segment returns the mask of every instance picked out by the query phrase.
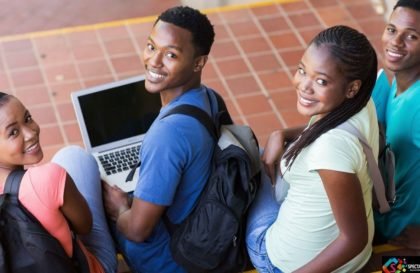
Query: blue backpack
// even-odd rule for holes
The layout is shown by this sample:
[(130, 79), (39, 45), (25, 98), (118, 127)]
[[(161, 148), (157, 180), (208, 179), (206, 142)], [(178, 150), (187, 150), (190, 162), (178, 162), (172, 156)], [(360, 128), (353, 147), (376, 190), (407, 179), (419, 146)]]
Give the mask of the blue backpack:
[(68, 257), (63, 248), (57, 239), (48, 233), (35, 217), (20, 203), (18, 197), (21, 180), (25, 172), (24, 170), (13, 170), (8, 176), (5, 184), (4, 193), (0, 195), (0, 273), (89, 273), (89, 268), (86, 258), (75, 238), (73, 238), (73, 258)]

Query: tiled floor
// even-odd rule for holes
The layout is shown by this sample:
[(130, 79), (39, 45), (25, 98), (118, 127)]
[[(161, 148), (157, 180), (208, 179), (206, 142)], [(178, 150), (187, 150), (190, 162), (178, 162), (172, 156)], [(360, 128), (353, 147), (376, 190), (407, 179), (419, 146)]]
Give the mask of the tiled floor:
[[(236, 122), (249, 124), (255, 131), (261, 144), (264, 144), (269, 133), (277, 128), (294, 126), (303, 124), (307, 120), (297, 113), (295, 94), (291, 85), (291, 79), (299, 59), (309, 40), (319, 31), (328, 26), (336, 24), (347, 24), (365, 32), (378, 50), (384, 23), (383, 16), (376, 13), (370, 0), (310, 0), (290, 1), (284, 0), (203, 10), (208, 14), (216, 29), (216, 40), (204, 73), (204, 83), (219, 91), (227, 101), (228, 107)], [(144, 71), (141, 55), (147, 34), (149, 34), (154, 17), (141, 17), (133, 19), (57, 30), (26, 35), (0, 37), (0, 88), (18, 96), (27, 106), (41, 126), (41, 140), (46, 155), (44, 160), (49, 160), (52, 154), (64, 145), (73, 144), (81, 144), (81, 138), (69, 96), (71, 92), (83, 88), (140, 74)]]

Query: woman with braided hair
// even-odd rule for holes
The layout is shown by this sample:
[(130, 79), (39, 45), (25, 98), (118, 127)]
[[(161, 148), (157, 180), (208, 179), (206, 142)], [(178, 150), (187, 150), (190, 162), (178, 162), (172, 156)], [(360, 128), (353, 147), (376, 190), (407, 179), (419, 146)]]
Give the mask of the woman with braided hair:
[[(311, 118), (309, 124), (303, 128), (285, 129), (274, 132), (269, 138), (262, 157), (267, 175), (263, 179), (261, 188), (250, 212), (247, 227), (247, 245), (252, 262), (259, 272), (355, 272), (364, 266), (370, 256), (374, 228), (372, 206), (372, 182), (368, 172), (366, 159), (362, 146), (357, 137), (348, 132), (336, 127), (347, 121), (359, 130), (367, 140), (376, 156), (378, 152), (378, 128), (375, 107), (370, 97), (376, 79), (377, 67), (377, 59), (375, 51), (365, 36), (352, 28), (344, 26), (333, 26), (319, 33), (312, 41), (304, 53), (293, 80), (297, 95), (297, 108), (300, 113)], [(289, 189), (283, 201), (275, 200), (270, 181), (278, 187), (288, 185)], [(273, 163), (281, 157), (280, 165)], [(279, 177), (274, 176), (277, 167)]]

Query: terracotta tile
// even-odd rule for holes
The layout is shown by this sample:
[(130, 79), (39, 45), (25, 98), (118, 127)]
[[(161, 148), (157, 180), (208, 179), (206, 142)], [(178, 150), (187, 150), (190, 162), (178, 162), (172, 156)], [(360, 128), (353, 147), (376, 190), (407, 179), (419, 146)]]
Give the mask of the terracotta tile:
[(73, 61), (73, 53), (71, 49), (69, 48), (51, 48), (51, 49), (39, 51), (40, 63), (45, 66), (50, 65), (54, 65), (59, 64), (68, 63)]
[(257, 73), (263, 71), (275, 71), (281, 68), (280, 64), (274, 55), (270, 52), (268, 53), (261, 54), (250, 56), (248, 58), (253, 68)]
[(282, 88), (287, 88), (291, 86), (291, 81), (288, 77), (285, 71), (273, 71), (269, 72), (259, 73), (258, 76), (261, 80), (265, 88), (270, 91), (271, 90), (276, 90)]
[(354, 18), (358, 20), (362, 19), (366, 19), (371, 18), (374, 14), (375, 16), (376, 12), (371, 3), (362, 3), (364, 4), (350, 5), (346, 7), (347, 9), (353, 17)]
[(231, 59), (227, 60), (220, 60), (216, 62), (217, 65), (223, 77), (227, 77), (235, 75), (242, 74), (250, 73), (250, 72), (245, 62), (241, 59)]
[(256, 7), (251, 8), (251, 11), (255, 16), (260, 17), (266, 17), (271, 15), (278, 14), (279, 12), (278, 6), (274, 4), (271, 5)]
[(227, 92), (225, 87), (222, 82), (219, 78), (215, 78), (217, 79), (212, 79), (206, 80), (208, 79), (203, 79), (203, 84), (219, 93), (221, 96), (225, 98), (228, 97), (228, 92)]
[(55, 124), (58, 122), (57, 121), (53, 108), (52, 108), (48, 105), (42, 105), (44, 106), (31, 107), (29, 108), (32, 115), (34, 119), (40, 126), (45, 125), (51, 124)]
[(209, 61), (208, 60), (203, 70), (202, 74), (202, 78), (205, 80), (217, 79), (218, 77), (218, 76), (215, 70), (213, 63)]
[(70, 32), (66, 34), (66, 36), (69, 42), (69, 44), (75, 47), (90, 44), (97, 44), (99, 41), (96, 35), (96, 31), (94, 30), (90, 30), (86, 31), (82, 31)]
[(2, 45), (5, 53), (15, 52), (24, 51), (33, 50), (33, 46), (32, 41), (27, 39), (22, 39), (24, 40), (19, 40), (4, 42), (2, 42)]
[(225, 103), (229, 113), (231, 117), (231, 118), (239, 116), (238, 110), (234, 103), (230, 99), (224, 98)]
[(106, 61), (104, 60), (98, 60), (94, 61), (84, 62), (79, 62), (78, 65), (80, 73), (83, 78), (95, 77), (104, 76), (111, 74), (111, 71)]
[(295, 2), (285, 3), (281, 4), (281, 6), (286, 13), (291, 14), (289, 13), (303, 12), (307, 10), (309, 10), (309, 8), (306, 2), (304, 1), (297, 1)]
[(117, 74), (118, 73), (124, 73), (132, 71), (136, 71), (138, 73), (144, 73), (144, 67), (143, 63), (137, 55), (130, 55), (132, 56), (113, 57), (111, 58), (111, 62), (113, 67)]
[(266, 97), (261, 94), (254, 94), (256, 95), (244, 96), (236, 99), (241, 109), (243, 114), (246, 116), (265, 112), (271, 112), (272, 110), (270, 105), (268, 102)]
[(76, 46), (75, 45), (72, 49), (75, 60), (80, 61), (84, 61), (102, 58), (106, 57), (99, 43), (94, 42), (96, 43), (83, 44)]
[(252, 20), (248, 20), (250, 21), (238, 22), (236, 22), (229, 24), (229, 26), (233, 34), (234, 38), (237, 38), (235, 39), (245, 36), (251, 36), (256, 34), (260, 34), (260, 31)]
[(220, 41), (224, 39), (229, 39), (230, 37), (229, 33), (228, 33), (224, 24), (216, 24), (215, 26), (214, 24), (215, 39), (216, 41)]
[(42, 76), (39, 70), (35, 68), (31, 68), (29, 69), (12, 71), (10, 74), (13, 83), (16, 88), (20, 87), (29, 86), (40, 84), (44, 84), (44, 81)]
[(116, 27), (102, 28), (97, 30), (98, 33), (102, 40), (105, 41), (122, 38), (125, 38), (129, 36), (127, 30), (125, 26), (114, 26)]
[(33, 40), (34, 44), (38, 50), (38, 51), (42, 52), (45, 51), (49, 51), (50, 49), (61, 48), (65, 48), (68, 46), (67, 41), (65, 36), (61, 35), (53, 35), (51, 36), (47, 36), (34, 38)]
[(303, 47), (302, 49), (291, 50), (287, 51), (283, 51), (280, 53), (281, 57), (287, 66), (293, 69), (298, 65), (303, 55), (304, 51)]
[[(45, 163), (50, 162), (53, 157), (60, 149), (64, 147), (64, 143), (60, 143), (59, 145), (43, 145), (42, 149), (43, 151), (44, 156), (40, 164), (44, 164)], [(41, 133), (42, 134), (43, 134), (42, 130)]]
[(210, 55), (215, 58), (217, 59), (219, 58), (223, 58), (237, 56), (239, 55), (239, 51), (235, 44), (231, 41), (227, 41), (217, 42), (217, 41), (213, 44)]
[(278, 17), (267, 18), (263, 18), (259, 20), (259, 22), (264, 30), (268, 33), (273, 32), (288, 30), (290, 29), (290, 28), (286, 21), (284, 17), (280, 16), (276, 16)]
[(318, 8), (321, 7), (326, 7), (333, 6), (337, 5), (338, 0), (309, 0), (310, 3), (314, 6)]
[(247, 76), (243, 76), (235, 78), (230, 79), (226, 79), (226, 81), (230, 89), (235, 96), (237, 96), (252, 93), (259, 92), (260, 88), (252, 75), (245, 75)]
[(111, 76), (113, 75), (107, 74), (109, 75), (104, 75), (100, 77), (88, 79), (86, 79), (83, 81), (86, 88), (91, 87), (108, 83), (115, 81), (115, 79)]
[(363, 33), (369, 36), (374, 37), (376, 36), (381, 37), (386, 25), (386, 23), (380, 18), (375, 18), (367, 20), (359, 21), (359, 23), (363, 31)]
[(118, 39), (107, 41), (104, 44), (106, 50), (109, 55), (126, 54), (132, 54), (136, 53), (135, 49), (130, 39), (128, 38), (124, 38), (122, 39)]
[(270, 96), (273, 100), (274, 104), (279, 111), (288, 110), (296, 110), (297, 108), (296, 104), (297, 102), (297, 96), (295, 90), (291, 88), (281, 92), (270, 92)]
[(321, 27), (317, 27), (312, 29), (299, 30), (299, 33), (300, 35), (306, 43), (306, 45), (305, 46), (309, 44), (316, 35), (324, 29)]
[(146, 22), (134, 24), (131, 24), (127, 26), (130, 31), (131, 34), (135, 37), (148, 37), (153, 27), (154, 21), (149, 21), (151, 22)]
[(12, 70), (22, 68), (37, 66), (38, 64), (37, 60), (33, 51), (31, 50), (27, 50), (29, 51), (11, 52), (5, 55), (5, 62), (7, 65), (8, 69)]
[(9, 90), (10, 86), (10, 81), (8, 76), (4, 73), (0, 72), (0, 90)]
[(63, 103), (57, 104), (57, 108), (60, 118), (62, 122), (75, 121), (76, 119), (76, 118), (73, 106), (71, 102), (67, 102), (69, 103)]
[(71, 143), (77, 143), (82, 142), (82, 139), (79, 127), (77, 123), (73, 123), (69, 124), (64, 124), (63, 126), (67, 140)]
[(318, 13), (325, 25), (329, 27), (335, 25), (342, 24), (344, 20), (345, 21), (348, 21), (352, 18), (350, 18), (348, 13), (340, 7), (338, 6), (333, 6), (316, 10)]
[(257, 115), (251, 116), (247, 116), (247, 120), (249, 123), (249, 125), (252, 129), (256, 135), (259, 142), (260, 147), (264, 147), (267, 138), (265, 137), (275, 130), (281, 129), (282, 127), (280, 122), (273, 112), (267, 112)]
[(285, 111), (281, 111), (280, 113), (285, 121), (288, 128), (293, 127), (302, 126), (308, 123), (309, 119), (308, 117), (303, 116), (295, 110), (283, 110)]
[(51, 95), (54, 99), (55, 102), (69, 102), (70, 100), (70, 96), (72, 92), (77, 91), (82, 89), (82, 85), (78, 81), (74, 81), (72, 82), (60, 82), (52, 84), (50, 84)]
[(41, 126), (40, 140), (42, 147), (50, 146), (55, 145), (61, 145), (64, 143), (62, 135), (58, 125), (54, 125), (50, 126)]
[(245, 21), (250, 20), (251, 16), (251, 14), (249, 10), (245, 8), (245, 9), (234, 10), (230, 11), (222, 12), (219, 14), (222, 19), (226, 22), (229, 23), (240, 21)]
[(302, 46), (294, 33), (290, 32), (286, 33), (278, 34), (271, 34), (270, 37), (271, 40), (276, 49), (281, 50), (285, 50), (289, 48), (293, 48)]
[(321, 24), (314, 14), (311, 12), (307, 12), (305, 13), (301, 12), (298, 14), (294, 14), (289, 16), (289, 18), (292, 22), (295, 28), (299, 29), (300, 28), (310, 27), (317, 26), (321, 26)]
[(263, 37), (254, 37), (252, 38), (248, 38), (242, 39), (238, 41), (243, 50), (247, 55), (251, 53), (259, 52), (270, 51), (271, 49), (269, 45), (265, 40)]
[(78, 79), (78, 75), (76, 71), (74, 64), (62, 64), (64, 65), (59, 64), (61, 65), (52, 66), (48, 66), (44, 68), (46, 78), (49, 83), (55, 83), (65, 81), (73, 81)]
[(222, 23), (222, 20), (219, 13), (215, 12), (210, 13), (206, 14), (206, 15), (212, 24), (218, 24)]
[(30, 87), (20, 88), (15, 89), (15, 95), (21, 100), (24, 105), (29, 106), (34, 106), (40, 104), (42, 104), (51, 103), (51, 102), (49, 97), (47, 88), (43, 85), (31, 85)]

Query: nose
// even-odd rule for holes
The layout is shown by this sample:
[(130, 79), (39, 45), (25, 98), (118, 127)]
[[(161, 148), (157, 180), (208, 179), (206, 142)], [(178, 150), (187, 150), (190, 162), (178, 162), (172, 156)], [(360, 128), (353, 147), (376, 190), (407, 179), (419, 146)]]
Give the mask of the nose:
[(394, 47), (395, 46), (399, 47), (403, 45), (403, 38), (401, 34), (399, 34), (395, 35), (395, 36), (391, 38), (391, 43)]
[(312, 82), (308, 77), (302, 79), (301, 80), (298, 87), (299, 87), (300, 91), (304, 92), (305, 93), (311, 92)]
[(38, 133), (39, 130), (37, 128), (39, 127), (35, 126), (24, 126), (23, 128), (22, 126), (22, 131), (24, 138), (25, 141), (29, 141), (35, 137)]
[(148, 58), (146, 58), (147, 63), (151, 66), (154, 67), (161, 67), (162, 65), (162, 55), (160, 51), (158, 50), (154, 50), (156, 51), (151, 52), (148, 54)]

